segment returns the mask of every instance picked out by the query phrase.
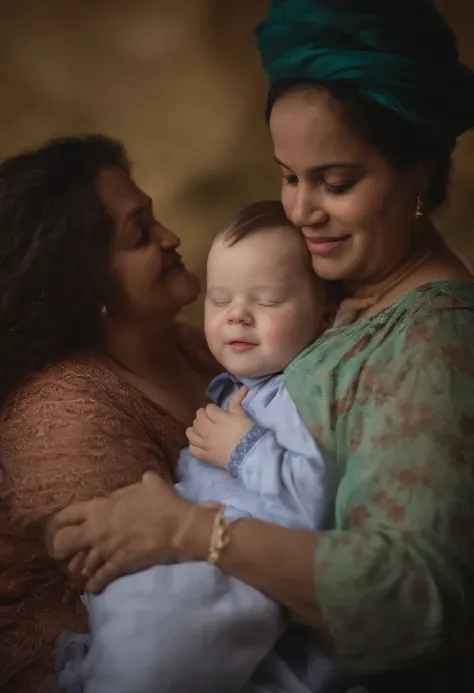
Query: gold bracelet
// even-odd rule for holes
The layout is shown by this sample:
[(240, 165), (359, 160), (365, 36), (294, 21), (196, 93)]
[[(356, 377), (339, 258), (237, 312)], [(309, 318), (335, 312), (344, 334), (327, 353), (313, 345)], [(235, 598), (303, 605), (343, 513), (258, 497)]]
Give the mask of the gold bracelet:
[(214, 521), (209, 544), (208, 562), (213, 565), (217, 565), (223, 553), (230, 543), (229, 528), (224, 516), (225, 509), (221, 508), (215, 515)]

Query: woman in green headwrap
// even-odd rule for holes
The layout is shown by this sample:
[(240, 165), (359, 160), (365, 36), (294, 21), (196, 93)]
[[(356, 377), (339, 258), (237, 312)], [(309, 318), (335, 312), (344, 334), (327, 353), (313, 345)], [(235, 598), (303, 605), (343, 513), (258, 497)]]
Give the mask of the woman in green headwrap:
[[(340, 283), (347, 296), (374, 297), (375, 302), (352, 326), (330, 330), (287, 368), (285, 385), (340, 481), (331, 530), (316, 534), (289, 530), (245, 519), (232, 526), (220, 562), (222, 569), (272, 596), (333, 645), (335, 651), (367, 680), (370, 692), (397, 690), (410, 683), (419, 691), (449, 690), (452, 672), (467, 677), (463, 663), (472, 651), (474, 570), (474, 288), (472, 276), (441, 241), (429, 218), (445, 199), (452, 151), (459, 135), (474, 124), (474, 82), (471, 73), (460, 64), (454, 37), (429, 0), (274, 0), (256, 35), (270, 86), (268, 119), (283, 177), (282, 197), (288, 217), (303, 230), (317, 275)], [(197, 508), (185, 533), (178, 531), (185, 510), (168, 488), (150, 480), (104, 505), (104, 516), (93, 520), (88, 506), (66, 510), (57, 520), (54, 544), (57, 555), (64, 557), (81, 547), (100, 546), (105, 564), (89, 585), (100, 589), (116, 575), (152, 562), (206, 560), (215, 509)], [(466, 677), (454, 690), (470, 690)]]

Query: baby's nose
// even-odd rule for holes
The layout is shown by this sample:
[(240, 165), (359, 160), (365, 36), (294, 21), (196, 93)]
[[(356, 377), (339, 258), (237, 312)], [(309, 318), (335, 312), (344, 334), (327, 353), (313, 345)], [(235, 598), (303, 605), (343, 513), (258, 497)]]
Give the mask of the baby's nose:
[(239, 305), (235, 305), (230, 308), (228, 319), (230, 323), (243, 324), (251, 324), (252, 320), (252, 316), (250, 311), (245, 306)]

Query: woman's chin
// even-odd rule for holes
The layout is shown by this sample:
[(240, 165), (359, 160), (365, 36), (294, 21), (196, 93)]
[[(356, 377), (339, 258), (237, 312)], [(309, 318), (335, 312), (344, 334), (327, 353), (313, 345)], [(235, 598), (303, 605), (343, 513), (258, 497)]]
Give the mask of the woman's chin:
[(199, 278), (193, 273), (186, 269), (185, 269), (173, 278), (173, 294), (182, 304), (184, 306), (194, 302), (199, 296), (201, 292), (201, 284)]
[(343, 259), (325, 260), (320, 259), (313, 256), (312, 261), (313, 270), (317, 276), (324, 280), (331, 281), (337, 281), (344, 280), (351, 276), (353, 267), (356, 263), (349, 261), (344, 261)]

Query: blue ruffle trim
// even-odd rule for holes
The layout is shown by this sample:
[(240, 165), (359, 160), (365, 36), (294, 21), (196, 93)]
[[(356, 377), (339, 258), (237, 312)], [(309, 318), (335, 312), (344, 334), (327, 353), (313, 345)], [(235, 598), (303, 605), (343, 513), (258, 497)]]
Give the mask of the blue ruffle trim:
[(264, 436), (267, 430), (255, 423), (250, 430), (246, 433), (232, 451), (227, 465), (227, 469), (231, 476), (238, 476), (240, 467), (245, 457), (259, 440)]

